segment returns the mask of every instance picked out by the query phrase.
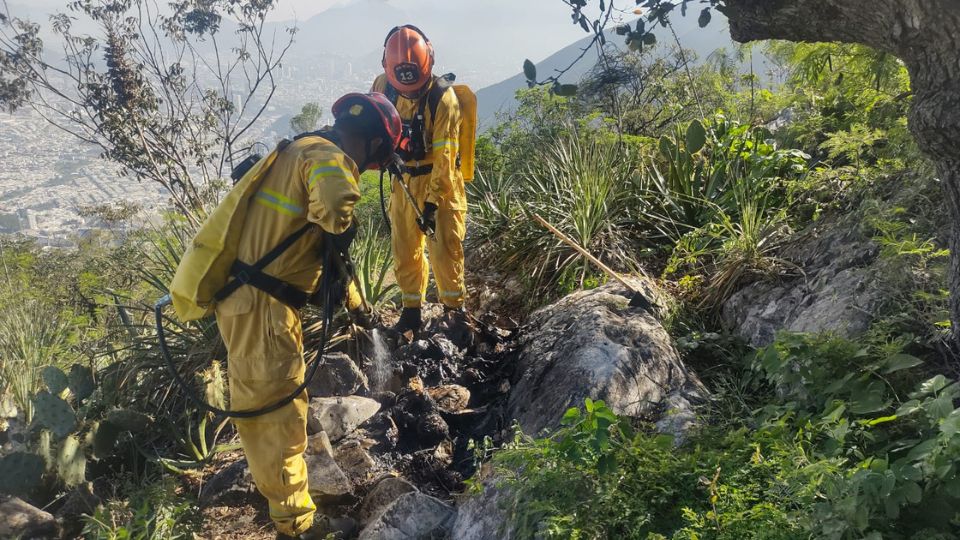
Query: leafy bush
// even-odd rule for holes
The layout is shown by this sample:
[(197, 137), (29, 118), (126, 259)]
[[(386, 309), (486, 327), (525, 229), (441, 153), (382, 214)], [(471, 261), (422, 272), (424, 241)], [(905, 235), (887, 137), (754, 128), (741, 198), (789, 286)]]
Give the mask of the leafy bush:
[(129, 479), (121, 487), (116, 497), (111, 499), (91, 516), (86, 516), (83, 534), (85, 538), (93, 540), (124, 540), (129, 539), (152, 540), (169, 540), (194, 537), (193, 531), (197, 529), (196, 521), (198, 516), (196, 505), (168, 478), (155, 479), (147, 477), (143, 479)]
[(507, 511), (521, 538), (916, 538), (950, 538), (960, 524), (960, 411), (955, 404), (960, 395), (960, 383), (926, 372), (922, 359), (900, 352), (896, 346), (874, 347), (830, 337), (782, 334), (773, 345), (754, 354), (733, 378), (741, 380), (735, 393), (718, 393), (717, 400), (732, 404), (704, 409), (706, 424), (677, 446), (671, 437), (633, 426), (600, 403), (587, 400), (584, 412), (573, 408), (563, 417), (563, 427), (546, 439), (533, 439), (520, 434), (493, 458), (494, 466), (513, 494)]

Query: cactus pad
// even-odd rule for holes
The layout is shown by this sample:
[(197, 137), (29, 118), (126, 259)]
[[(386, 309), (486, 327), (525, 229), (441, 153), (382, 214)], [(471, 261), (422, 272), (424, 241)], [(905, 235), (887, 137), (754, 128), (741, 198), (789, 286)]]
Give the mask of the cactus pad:
[(0, 458), (0, 493), (5, 493), (21, 495), (28, 493), (40, 485), (44, 467), (44, 459), (39, 455), (23, 452), (16, 452)]
[(96, 425), (92, 441), (94, 454), (97, 459), (102, 459), (112, 454), (116, 445), (119, 435), (123, 430), (118, 426), (110, 422), (105, 420)]
[(121, 409), (117, 408), (112, 410), (107, 413), (106, 418), (109, 422), (117, 426), (123, 430), (127, 430), (133, 432), (139, 432), (148, 428), (154, 420), (151, 417), (143, 413), (129, 409)]
[(67, 377), (62, 370), (54, 366), (46, 366), (42, 372), (42, 376), (45, 383), (51, 394), (58, 395), (62, 393), (68, 386), (68, 381)]
[(90, 368), (75, 363), (71, 368), (69, 376), (69, 387), (78, 402), (90, 396), (95, 389), (95, 386), (92, 373)]
[(83, 449), (75, 436), (68, 436), (61, 444), (57, 459), (57, 468), (59, 475), (67, 487), (72, 487), (82, 483), (85, 479), (86, 457)]
[(45, 391), (41, 391), (34, 398), (34, 423), (47, 428), (60, 440), (74, 430), (77, 421), (76, 414), (66, 401)]

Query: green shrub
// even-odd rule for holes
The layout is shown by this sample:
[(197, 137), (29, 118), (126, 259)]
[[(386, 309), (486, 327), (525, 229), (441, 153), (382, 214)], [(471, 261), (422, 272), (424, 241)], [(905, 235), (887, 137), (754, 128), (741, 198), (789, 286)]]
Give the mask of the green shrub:
[(148, 477), (141, 479), (129, 479), (122, 485), (115, 498), (111, 498), (91, 516), (86, 516), (83, 537), (92, 540), (169, 540), (194, 537), (193, 532), (199, 528), (197, 521), (199, 517), (196, 505), (189, 496), (182, 492), (170, 478), (156, 479)]
[(497, 270), (526, 277), (536, 290), (556, 291), (558, 283), (568, 282), (579, 286), (599, 273), (572, 249), (531, 218), (529, 213), (536, 213), (605, 262), (621, 270), (635, 267), (633, 252), (635, 237), (629, 233), (636, 228), (637, 191), (635, 187), (640, 156), (627, 152), (614, 141), (604, 141), (589, 132), (572, 129), (557, 136), (528, 156), (526, 168), (515, 174), (482, 175), (470, 187), (470, 214), (473, 221), (468, 239), (468, 247), (479, 250), (484, 261)]
[(633, 426), (607, 409), (603, 403), (587, 400), (585, 410), (572, 409), (563, 417), (563, 426), (547, 439), (532, 439), (522, 434), (493, 457), (493, 465), (512, 494), (506, 509), (521, 538), (911, 538), (950, 538), (960, 525), (960, 412), (956, 407), (960, 384), (941, 375), (931, 374), (922, 359), (901, 352), (897, 346), (875, 347), (835, 338), (782, 333), (773, 345), (749, 357), (746, 364), (726, 377), (714, 401), (730, 401), (703, 409), (704, 423), (676, 447), (672, 437)]

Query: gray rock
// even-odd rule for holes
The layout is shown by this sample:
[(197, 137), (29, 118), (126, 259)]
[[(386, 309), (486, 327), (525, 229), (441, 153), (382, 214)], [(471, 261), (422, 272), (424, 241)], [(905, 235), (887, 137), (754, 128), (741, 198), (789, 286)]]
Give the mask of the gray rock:
[(365, 526), (380, 515), (387, 507), (403, 494), (418, 491), (416, 487), (411, 483), (404, 479), (399, 477), (388, 477), (378, 482), (370, 491), (363, 500), (358, 516), (361, 526)]
[(18, 498), (0, 495), (0, 538), (50, 538), (58, 536), (58, 526), (54, 516), (33, 506)]
[(877, 258), (878, 248), (875, 243), (861, 235), (854, 224), (831, 222), (807, 230), (784, 254), (784, 258), (793, 261), (804, 270), (804, 276), (753, 283), (731, 296), (722, 307), (723, 325), (755, 346), (770, 345), (779, 330), (810, 333), (831, 332), (844, 337), (855, 337), (868, 329), (886, 295), (881, 287), (884, 264)]
[[(652, 282), (634, 278), (632, 285), (642, 291), (650, 304), (648, 308), (629, 306), (630, 294), (621, 284), (610, 284), (594, 290), (577, 292), (531, 314), (517, 367), (518, 376), (508, 401), (508, 412), (527, 433), (535, 434), (546, 428), (556, 427), (567, 408), (582, 406), (585, 398), (604, 401), (616, 414), (636, 417), (647, 416), (672, 407), (686, 407), (703, 399), (706, 391), (696, 376), (682, 362), (659, 318), (665, 303)], [(692, 409), (683, 412), (692, 416)]]
[(459, 501), (457, 516), (451, 529), (450, 538), (457, 540), (512, 540), (515, 536), (514, 529), (510, 526), (505, 512), (502, 507), (502, 502), (509, 494), (502, 488), (496, 487), (494, 481), (485, 481), (482, 493), (474, 496), (466, 496)]
[(352, 481), (356, 483), (360, 483), (367, 480), (368, 474), (374, 468), (376, 464), (373, 459), (359, 441), (355, 440), (350, 440), (339, 446), (334, 453), (334, 458), (337, 464)]
[(352, 359), (346, 353), (332, 353), (324, 356), (324, 364), (308, 387), (308, 395), (312, 397), (349, 396), (369, 387), (367, 378)]
[(229, 498), (238, 497), (242, 498), (255, 493), (256, 487), (249, 469), (247, 459), (242, 459), (213, 474), (204, 484), (200, 497), (201, 506), (212, 506), (217, 505)]
[(378, 412), (381, 404), (372, 399), (356, 396), (347, 396), (345, 397), (327, 397), (315, 398), (310, 401), (308, 416), (308, 433), (314, 434), (320, 431), (325, 431), (331, 441), (337, 441), (354, 430)]
[(359, 537), (360, 540), (407, 540), (437, 538), (446, 538), (456, 516), (456, 510), (449, 505), (433, 497), (417, 492), (410, 492), (400, 496), (378, 516), (364, 528)]
[(353, 484), (335, 461), (330, 443), (325, 433), (321, 432), (312, 437), (308, 444), (308, 450), (304, 455), (308, 471), (308, 490), (311, 495), (318, 498), (322, 501), (339, 498), (351, 494), (353, 490)]

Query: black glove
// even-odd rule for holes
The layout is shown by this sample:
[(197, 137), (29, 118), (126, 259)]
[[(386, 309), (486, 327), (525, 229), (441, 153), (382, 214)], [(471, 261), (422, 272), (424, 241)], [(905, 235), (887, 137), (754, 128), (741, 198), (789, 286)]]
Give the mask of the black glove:
[(355, 220), (350, 223), (350, 225), (343, 233), (335, 235), (331, 235), (333, 245), (336, 251), (342, 254), (348, 254), (351, 245), (357, 234), (357, 224)]
[(419, 227), (424, 234), (431, 235), (435, 233), (436, 229), (436, 218), (437, 204), (426, 202), (422, 213), (422, 217), (417, 220), (417, 223)]

